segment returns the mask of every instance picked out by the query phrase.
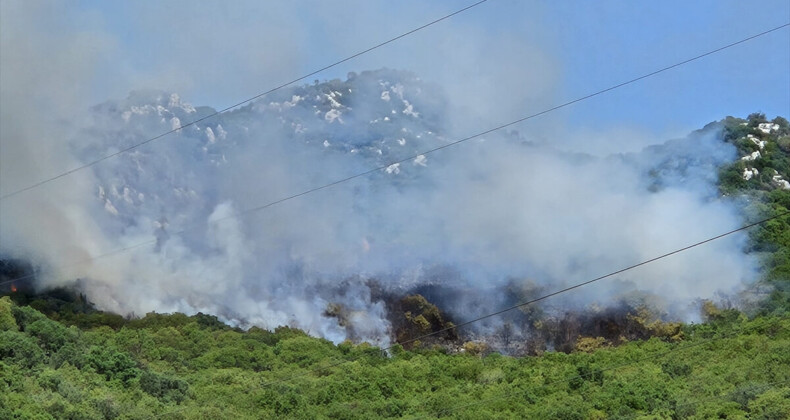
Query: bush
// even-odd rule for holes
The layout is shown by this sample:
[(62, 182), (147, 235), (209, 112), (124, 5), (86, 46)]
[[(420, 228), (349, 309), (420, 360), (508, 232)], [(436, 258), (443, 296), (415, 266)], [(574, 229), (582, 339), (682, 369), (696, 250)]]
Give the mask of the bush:
[(10, 361), (21, 366), (28, 367), (33, 367), (45, 361), (45, 356), (35, 339), (22, 333), (14, 331), (0, 331), (0, 361)]
[(78, 368), (82, 368), (85, 364), (85, 354), (84, 349), (75, 343), (65, 343), (55, 354), (50, 357), (50, 365), (55, 368), (58, 368), (67, 363)]
[(672, 359), (663, 363), (662, 364), (662, 371), (668, 375), (673, 378), (685, 377), (690, 375), (692, 371), (692, 367), (688, 364), (683, 362)]
[(600, 386), (603, 385), (603, 371), (599, 368), (595, 368), (587, 365), (577, 366), (577, 376), (572, 377), (569, 381), (569, 385), (570, 389), (575, 390), (581, 387), (586, 382), (590, 382)]
[(790, 388), (785, 387), (780, 389), (770, 389), (759, 396), (748, 404), (748, 408), (752, 415), (750, 418), (764, 420), (787, 420), (790, 416)]
[(73, 325), (83, 330), (86, 330), (102, 326), (108, 326), (115, 330), (122, 328), (127, 322), (121, 315), (103, 312), (94, 312), (89, 314), (79, 313), (64, 317), (62, 321), (70, 325)]
[(272, 369), (274, 357), (271, 349), (267, 347), (260, 349), (252, 349), (240, 347), (224, 347), (217, 349), (211, 350), (193, 361), (193, 366), (200, 369), (211, 368), (217, 368), (221, 369), (230, 368), (238, 368), (252, 370), (256, 372)]
[(18, 326), (20, 330), (25, 331), (28, 325), (32, 324), (33, 322), (41, 320), (45, 320), (46, 318), (43, 314), (36, 310), (27, 306), (14, 306), (12, 309), (13, 315)]
[(76, 331), (68, 328), (57, 322), (47, 319), (40, 319), (30, 324), (27, 328), (27, 332), (38, 339), (43, 348), (51, 352), (56, 352), (68, 342), (76, 342), (78, 335)]
[(5, 297), (0, 298), (0, 331), (18, 331), (18, 326), (14, 317), (13, 312), (13, 308), (14, 304), (8, 296), (3, 296)]
[(159, 399), (164, 402), (171, 402), (180, 403), (186, 398), (189, 387), (187, 382), (179, 379), (167, 377), (146, 371), (140, 377), (140, 386), (143, 391)]
[(297, 337), (279, 341), (275, 347), (274, 352), (283, 363), (294, 364), (302, 368), (313, 365), (332, 356), (335, 348), (329, 342), (308, 337)]
[(140, 372), (134, 359), (127, 354), (112, 348), (93, 346), (89, 351), (86, 357), (87, 364), (95, 369), (97, 373), (104, 375), (107, 380), (119, 380), (125, 383), (138, 376)]

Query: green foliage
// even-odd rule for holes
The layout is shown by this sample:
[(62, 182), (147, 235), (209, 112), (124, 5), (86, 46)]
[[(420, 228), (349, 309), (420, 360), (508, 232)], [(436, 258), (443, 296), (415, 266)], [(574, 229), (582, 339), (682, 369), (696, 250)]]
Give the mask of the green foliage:
[(106, 326), (116, 330), (125, 325), (127, 321), (120, 315), (103, 312), (94, 312), (90, 313), (82, 313), (70, 314), (62, 317), (62, 321), (67, 324), (75, 326), (81, 329), (90, 329), (95, 327)]
[(42, 320), (46, 320), (46, 316), (34, 309), (30, 307), (24, 306), (15, 306), (11, 309), (16, 322), (20, 330), (25, 331), (29, 325), (37, 321)]
[(226, 330), (230, 328), (216, 317), (216, 316), (205, 314), (199, 312), (199, 313), (191, 317), (201, 328), (215, 330)]
[(29, 324), (26, 329), (27, 333), (37, 338), (41, 344), (43, 348), (49, 352), (56, 352), (62, 348), (66, 343), (75, 342), (78, 336), (77, 330), (72, 328), (68, 328), (57, 322), (47, 319), (40, 319)]
[(50, 363), (53, 367), (58, 368), (67, 363), (78, 368), (82, 368), (85, 364), (85, 356), (84, 349), (77, 343), (66, 343), (55, 353), (50, 356)]
[(3, 296), (5, 297), (0, 298), (0, 331), (18, 331), (18, 326), (14, 317), (12, 309), (13, 304), (11, 300), (8, 296)]
[[(790, 128), (786, 119), (778, 117), (771, 121), (779, 126), (779, 130), (765, 133), (757, 129), (758, 124), (768, 122), (764, 114), (754, 113), (745, 120), (729, 117), (723, 121), (723, 139), (737, 147), (739, 157), (749, 153), (757, 146), (746, 136), (751, 136), (765, 142), (760, 158), (748, 164), (740, 160), (724, 166), (719, 170), (719, 186), (722, 194), (750, 203), (743, 209), (749, 221), (756, 221), (773, 217), (777, 218), (750, 229), (750, 238), (749, 251), (759, 253), (763, 265), (762, 282), (770, 287), (769, 295), (762, 301), (759, 313), (785, 313), (790, 307), (790, 217), (778, 217), (790, 210), (790, 191), (781, 189), (773, 179), (774, 175), (779, 174), (785, 179), (790, 179)], [(759, 170), (760, 174), (747, 181), (743, 179), (742, 174), (747, 165)]]
[(790, 418), (790, 387), (786, 386), (780, 389), (770, 389), (761, 394), (748, 403), (749, 411), (753, 413), (753, 418), (763, 420), (785, 420)]
[(314, 365), (337, 352), (328, 341), (302, 336), (304, 337), (295, 337), (279, 341), (274, 348), (274, 353), (283, 363), (295, 365), (302, 368)]
[(569, 383), (570, 389), (578, 389), (586, 382), (593, 383), (599, 385), (603, 385), (603, 371), (599, 368), (586, 365), (577, 366), (577, 371), (578, 375), (572, 378)]
[(107, 380), (118, 380), (126, 382), (136, 377), (141, 373), (137, 366), (137, 362), (126, 353), (107, 347), (92, 346), (89, 350), (85, 358), (87, 365), (95, 369), (96, 372), (105, 376)]
[(11, 331), (0, 331), (0, 361), (14, 363), (26, 367), (32, 367), (42, 363), (45, 359), (44, 353), (38, 344), (35, 338), (21, 332)]
[(666, 361), (661, 364), (662, 371), (668, 375), (673, 378), (679, 378), (686, 377), (690, 375), (692, 371), (692, 366), (680, 360), (675, 359), (671, 359)]
[(142, 318), (130, 321), (128, 325), (131, 328), (144, 328), (158, 330), (168, 327), (172, 327), (175, 328), (183, 326), (190, 322), (189, 316), (180, 313), (172, 314), (161, 314), (153, 312), (150, 312)]
[[(685, 326), (677, 341), (656, 338), (568, 354), (546, 353), (542, 357), (516, 358), (473, 351), (454, 353), (429, 347), (411, 351), (395, 346), (388, 357), (374, 346), (346, 342), (336, 345), (287, 327), (272, 332), (256, 329), (243, 333), (219, 326), (210, 318), (151, 314), (142, 324), (131, 321), (117, 330), (103, 325), (78, 333), (71, 327), (40, 317), (36, 310), (11, 307), (26, 329), (0, 331), (0, 418), (139, 419), (174, 412), (170, 417), (183, 419), (226, 418), (358, 419), (403, 417), (595, 419), (616, 418), (786, 418), (788, 388), (764, 385), (790, 381), (790, 319), (784, 315), (748, 319), (734, 312), (708, 305), (709, 323)], [(632, 325), (657, 328), (645, 314)]]
[(257, 372), (272, 369), (275, 357), (272, 349), (266, 347), (252, 346), (240, 341), (237, 345), (218, 348), (210, 350), (194, 360), (193, 365), (197, 368), (216, 368), (220, 369), (233, 368), (238, 368), (248, 370), (252, 370)]
[(187, 396), (189, 387), (187, 382), (183, 380), (169, 377), (150, 372), (144, 372), (140, 377), (139, 383), (142, 390), (147, 393), (165, 402), (172, 402), (181, 403)]
[(720, 188), (725, 195), (731, 195), (747, 187), (748, 185), (748, 181), (744, 180), (742, 176), (744, 165), (742, 164), (734, 164), (723, 167), (719, 172), (718, 176), (720, 184)]
[(758, 124), (768, 122), (768, 121), (765, 114), (763, 113), (756, 112), (756, 113), (749, 114), (747, 118), (748, 122), (749, 127), (756, 127)]

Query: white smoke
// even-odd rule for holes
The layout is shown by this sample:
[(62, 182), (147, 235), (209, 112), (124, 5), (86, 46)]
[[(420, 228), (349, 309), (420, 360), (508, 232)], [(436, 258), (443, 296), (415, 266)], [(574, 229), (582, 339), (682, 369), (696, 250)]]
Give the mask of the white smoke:
[[(552, 94), (550, 54), (509, 41), (490, 49), (485, 41), (475, 41), (466, 53), (446, 47), (446, 70), (467, 69), (439, 87), (404, 73), (385, 71), (352, 75), (350, 80), (286, 90), (236, 110), (0, 203), (0, 254), (30, 259), (42, 268), (41, 285), (78, 285), (102, 308), (120, 312), (208, 312), (240, 325), (294, 325), (337, 342), (347, 338), (385, 343), (390, 339), (384, 304), (371, 291), (371, 278), (387, 289), (404, 291), (429, 283), (468, 291), (468, 300), (442, 302), (444, 307), (470, 316), (500, 309), (500, 295), (486, 293), (515, 279), (534, 282), (551, 290), (599, 276), (739, 226), (737, 209), (715, 198), (716, 165), (735, 157), (711, 132), (637, 154), (596, 157), (534, 146), (515, 134), (497, 133), (400, 164), (397, 171), (383, 171), (253, 212), (248, 210), (447, 143), (495, 119), (497, 108), (514, 109), (526, 101)], [(55, 20), (55, 12), (2, 2), (1, 192), (5, 194), (191, 121), (212, 111), (185, 103), (176, 95), (157, 91), (135, 92), (125, 100), (104, 102), (88, 111), (89, 75), (104, 54), (119, 54), (98, 28), (88, 36), (46, 33), (42, 16)], [(740, 289), (754, 277), (752, 263), (741, 252), (744, 235), (736, 235), (573, 293), (562, 301), (568, 305), (608, 304), (634, 289), (657, 295), (681, 309), (690, 301)], [(153, 85), (182, 85), (186, 90), (215, 78), (217, 70), (200, 66), (208, 55), (173, 49), (183, 67), (131, 75), (126, 79)], [(282, 62), (263, 55), (242, 63), (243, 80), (258, 72), (281, 76), (297, 68), (294, 44), (276, 50)], [(490, 55), (507, 55), (516, 48), (517, 58), (494, 73), (469, 65)], [(472, 38), (462, 25), (442, 28), (440, 38), (449, 44), (455, 35)], [(330, 304), (341, 304), (348, 315), (344, 323), (324, 313)], [(191, 19), (175, 20), (169, 30), (176, 34), (192, 33)], [(520, 64), (528, 64), (532, 72), (518, 84)], [(151, 15), (148, 25), (155, 31), (163, 16)], [(230, 62), (235, 56), (233, 50), (216, 52)], [(513, 94), (512, 86), (533, 92), (529, 95)], [(175, 46), (189, 42), (175, 36)], [(58, 72), (43, 74), (45, 68), (58, 68)], [(427, 71), (429, 81), (442, 78)], [(240, 87), (228, 81), (230, 92)]]

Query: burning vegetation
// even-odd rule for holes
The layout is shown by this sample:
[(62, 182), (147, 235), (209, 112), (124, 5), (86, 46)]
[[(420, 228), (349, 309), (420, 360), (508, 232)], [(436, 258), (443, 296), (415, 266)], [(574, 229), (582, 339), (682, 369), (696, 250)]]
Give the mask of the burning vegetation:
[[(635, 306), (625, 303), (612, 307), (579, 311), (568, 311), (552, 314), (528, 306), (514, 311), (496, 326), (488, 329), (456, 328), (451, 317), (421, 295), (417, 294), (393, 300), (389, 305), (390, 320), (393, 326), (393, 339), (407, 349), (426, 348), (442, 348), (450, 352), (470, 352), (484, 354), (492, 351), (519, 356), (530, 355), (539, 355), (547, 351), (561, 351), (567, 353), (575, 351), (591, 351), (603, 347), (615, 346), (634, 340), (643, 340), (655, 337), (671, 342), (683, 340), (683, 323), (663, 320), (661, 314), (645, 305)], [(709, 311), (716, 306), (708, 302), (705, 307)], [(428, 337), (424, 336), (439, 332)]]
[(33, 268), (30, 264), (18, 259), (4, 259), (0, 258), (0, 294), (14, 293), (23, 292), (27, 293), (33, 291), (33, 276), (34, 272)]

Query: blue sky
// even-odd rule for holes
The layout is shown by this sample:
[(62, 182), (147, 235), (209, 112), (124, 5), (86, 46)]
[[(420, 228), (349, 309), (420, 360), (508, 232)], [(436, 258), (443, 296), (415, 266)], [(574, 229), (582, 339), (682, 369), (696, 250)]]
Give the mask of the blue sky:
[[(471, 96), (480, 97), (480, 124), (489, 125), (526, 115), (618, 83), (790, 21), (790, 3), (784, 0), (744, 2), (728, 1), (664, 1), (660, 2), (600, 1), (531, 2), (511, 0), (493, 0), (414, 35), (318, 75), (316, 79), (342, 78), (350, 71), (389, 67), (414, 71), (450, 91), (450, 99), (461, 103)], [(63, 2), (45, 2), (25, 30), (46, 32), (58, 27), (57, 36), (86, 35), (101, 40), (84, 104), (124, 96), (131, 89), (152, 88), (176, 91), (193, 103), (221, 108), (344, 57), (471, 3), (458, 1), (407, 1), (398, 3), (358, 1), (330, 2), (291, 2), (143, 1), (113, 2), (80, 0)], [(570, 132), (605, 136), (612, 130), (639, 132), (648, 137), (677, 136), (727, 115), (743, 116), (755, 111), (790, 117), (790, 29), (786, 28), (762, 38), (580, 104), (532, 123), (543, 135), (559, 123)]]
[[(790, 1), (752, 2), (748, 7), (742, 2), (709, 1), (705, 2), (601, 2), (606, 7), (581, 9), (562, 7), (555, 14), (568, 17), (564, 28), (557, 31), (562, 46), (559, 50), (567, 76), (563, 85), (569, 95), (608, 85), (682, 60), (770, 28), (790, 22)], [(790, 29), (780, 31), (625, 88), (576, 107), (571, 112), (572, 117), (586, 120), (590, 116), (602, 122), (615, 122), (622, 119), (633, 123), (655, 128), (685, 127), (720, 118), (725, 114), (740, 116), (756, 111), (787, 116), (790, 109)]]

